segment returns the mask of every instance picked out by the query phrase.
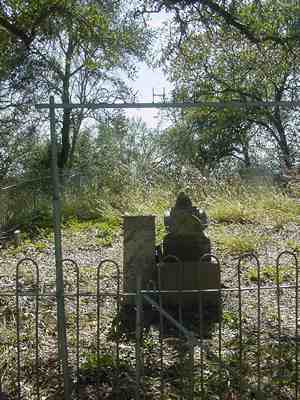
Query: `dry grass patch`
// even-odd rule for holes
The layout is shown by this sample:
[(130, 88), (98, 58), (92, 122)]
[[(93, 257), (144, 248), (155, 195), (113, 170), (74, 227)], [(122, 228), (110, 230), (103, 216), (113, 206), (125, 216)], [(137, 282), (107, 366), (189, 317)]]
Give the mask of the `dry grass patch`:
[(219, 249), (226, 254), (237, 255), (241, 255), (241, 254), (257, 252), (261, 246), (265, 243), (267, 239), (264, 235), (260, 235), (253, 232), (249, 232), (229, 233), (221, 226), (216, 229), (216, 227), (211, 233), (211, 238), (216, 244)]
[(206, 205), (208, 213), (211, 219), (217, 223), (240, 224), (266, 224), (271, 225), (277, 228), (281, 228), (285, 225), (290, 222), (300, 223), (300, 206), (294, 199), (283, 193), (277, 191), (271, 187), (255, 188), (246, 186), (238, 189), (233, 187), (232, 190), (227, 189), (217, 193), (214, 197), (209, 196), (206, 201)]

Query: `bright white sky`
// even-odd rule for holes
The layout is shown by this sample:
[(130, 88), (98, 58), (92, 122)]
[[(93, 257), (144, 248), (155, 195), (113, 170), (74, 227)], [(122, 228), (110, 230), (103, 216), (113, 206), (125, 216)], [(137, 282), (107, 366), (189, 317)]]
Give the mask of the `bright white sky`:
[[(161, 70), (157, 69), (156, 70), (152, 70), (144, 64), (141, 64), (139, 70), (138, 79), (130, 85), (134, 90), (138, 92), (136, 99), (137, 102), (152, 102), (153, 98), (152, 94), (154, 89), (155, 94), (162, 94), (164, 89), (167, 96), (170, 92), (171, 86), (164, 75)], [(158, 109), (131, 109), (126, 111), (129, 117), (142, 118), (146, 123), (149, 128), (156, 128), (160, 121)], [(159, 102), (159, 97), (154, 100)]]
[[(154, 89), (155, 94), (161, 94), (165, 88), (166, 95), (170, 94), (171, 89), (171, 85), (167, 80), (162, 71), (158, 68), (154, 70), (149, 68), (145, 63), (141, 63), (138, 67), (137, 79), (133, 82), (129, 84), (137, 94), (136, 101), (139, 102), (152, 102), (153, 99), (152, 94)], [(126, 111), (129, 117), (142, 118), (146, 123), (149, 128), (156, 128), (160, 121), (159, 112), (157, 109), (131, 109)], [(159, 30), (168, 18), (167, 14), (163, 12), (157, 14), (153, 14), (149, 24), (153, 28)], [(152, 43), (158, 50), (159, 48), (159, 43)], [(154, 100), (159, 101), (159, 97)]]

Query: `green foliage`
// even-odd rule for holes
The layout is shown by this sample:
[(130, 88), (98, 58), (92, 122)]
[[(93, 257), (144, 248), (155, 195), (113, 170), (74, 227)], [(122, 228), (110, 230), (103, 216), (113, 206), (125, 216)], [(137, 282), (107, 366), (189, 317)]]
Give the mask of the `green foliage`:
[(238, 317), (236, 313), (237, 312), (229, 311), (224, 311), (222, 314), (223, 323), (226, 327), (227, 326), (232, 329), (236, 329), (238, 326)]
[[(204, 10), (209, 12), (222, 9), (219, 4), (211, 8), (207, 3), (197, 11), (187, 6), (188, 2), (182, 8), (188, 10), (180, 16), (187, 23), (186, 34), (179, 39), (176, 34), (181, 31), (172, 20), (173, 33), (165, 48), (165, 55), (168, 75), (176, 87), (175, 94), (178, 101), (186, 100), (191, 101), (222, 102), (239, 101), (243, 103), (254, 101), (278, 101), (293, 97), (298, 91), (295, 70), (299, 71), (299, 57), (294, 57), (292, 49), (278, 44), (272, 47), (266, 40), (257, 47), (252, 40), (243, 40), (246, 31), (233, 31), (225, 24), (215, 15), (208, 17)], [(295, 127), (298, 123), (298, 112), (277, 108), (250, 106), (247, 107), (202, 107), (184, 111), (180, 118), (174, 118), (174, 125), (168, 132), (168, 147), (175, 155), (175, 159), (185, 165), (188, 161), (204, 172), (211, 171), (229, 158), (239, 166), (254, 166), (267, 160), (271, 164), (280, 167), (279, 158), (290, 168), (299, 150), (299, 138)], [(240, 1), (238, 6), (232, 2), (232, 8), (228, 5), (226, 12), (230, 11), (252, 31), (254, 37), (261, 29), (264, 35), (276, 35), (290, 30), (293, 17), (285, 13), (287, 9), (295, 10), (294, 23), (298, 24), (299, 5), (279, 1), (261, 3)], [(210, 31), (208, 20), (213, 27)]]
[[(260, 274), (260, 282), (263, 283), (271, 282), (276, 285), (277, 281), (277, 273), (275, 265), (266, 265), (261, 267)], [(286, 265), (284, 266), (280, 265), (278, 271), (278, 283), (281, 284), (284, 282), (289, 281), (293, 275), (294, 269), (290, 266)], [(258, 282), (258, 271), (257, 267), (252, 267), (247, 271), (246, 275), (249, 280), (256, 283)]]
[(38, 241), (36, 242), (34, 242), (33, 245), (34, 249), (38, 251), (38, 252), (42, 252), (48, 248), (48, 244), (46, 242)]
[[(260, 46), (266, 44), (273, 47), (281, 47), (290, 49), (298, 45), (299, 41), (298, 33), (299, 27), (297, 19), (300, 13), (298, 2), (280, 1), (271, 1), (258, 2), (255, 0), (237, 2), (233, 0), (224, 3), (220, 3), (216, 1), (199, 1), (200, 7), (195, 10), (194, 1), (188, 0), (183, 3), (179, 0), (151, 0), (159, 8), (165, 7), (169, 12), (176, 11), (176, 17), (174, 21), (172, 40), (179, 39), (183, 27), (189, 28), (191, 32), (195, 32), (195, 25), (203, 32), (207, 31), (210, 32), (222, 30), (229, 32), (233, 35), (240, 35), (242, 40)], [(173, 41), (167, 45), (173, 44)]]
[(257, 252), (260, 247), (264, 244), (267, 239), (265, 236), (252, 233), (246, 233), (242, 231), (239, 234), (235, 233), (229, 233), (225, 231), (221, 226), (219, 229), (212, 232), (212, 238), (216, 241), (217, 245), (223, 252), (228, 253), (232, 255), (239, 255), (247, 253), (252, 253)]
[(209, 215), (210, 213), (210, 218), (218, 223), (231, 223), (235, 224), (254, 223), (255, 221), (255, 215), (252, 211), (248, 209), (247, 204), (243, 203), (240, 199), (226, 199), (219, 198), (213, 202), (210, 206)]
[(97, 235), (96, 235), (98, 243), (103, 246), (111, 246), (113, 242), (113, 241), (119, 233), (120, 231), (121, 225), (121, 221), (116, 215), (113, 219), (109, 218), (108, 219), (101, 222), (97, 225)]
[[(100, 393), (102, 393), (105, 398), (109, 389), (112, 394), (113, 398), (117, 398), (123, 400), (129, 400), (134, 398), (135, 393), (134, 372), (129, 360), (122, 359), (117, 363), (116, 359), (108, 349), (107, 353), (102, 351), (100, 355), (87, 353), (83, 356), (84, 360), (80, 370), (80, 376), (81, 382), (93, 383), (96, 384), (98, 380), (100, 384)], [(118, 382), (118, 386), (116, 386), (116, 382)]]
[[(49, 96), (49, 91), (57, 94), (64, 103), (109, 101), (113, 99), (129, 99), (131, 95), (130, 90), (122, 77), (133, 77), (135, 72), (135, 62), (145, 59), (151, 33), (144, 24), (140, 24), (142, 17), (133, 15), (132, 5), (125, 1), (104, 1), (100, 3), (93, 0), (83, 2), (76, 0), (59, 1), (44, 0), (38, 4), (34, 0), (21, 3), (17, 1), (10, 1), (8, 6), (2, 8), (0, 15), (0, 27), (2, 27), (0, 38), (0, 48), (2, 50), (3, 74), (0, 67), (0, 77), (4, 86), (10, 88), (6, 94), (7, 102), (27, 104), (34, 104), (37, 98), (44, 99)], [(56, 115), (61, 122), (58, 134), (58, 163), (61, 170), (69, 169), (73, 166), (76, 148), (84, 120), (92, 115), (86, 109), (79, 113), (73, 110), (64, 110)], [(36, 111), (24, 106), (21, 113), (23, 119), (20, 124), (38, 126)], [(17, 65), (6, 62), (13, 58), (17, 58)], [(106, 118), (99, 112), (97, 116), (98, 121)], [(19, 47), (23, 56), (16, 57)], [(10, 120), (15, 121), (14, 111)], [(7, 114), (5, 102), (5, 110), (0, 116)], [(28, 124), (25, 122), (29, 113)]]
[(156, 239), (158, 245), (162, 240), (166, 232), (164, 225), (163, 217), (166, 210), (173, 206), (174, 201), (176, 194), (175, 189), (170, 183), (163, 186), (156, 186), (148, 188), (138, 187), (134, 188), (128, 193), (126, 214), (131, 215), (156, 215)]
[(212, 188), (205, 201), (210, 218), (217, 223), (224, 223), (243, 224), (247, 223), (254, 224), (265, 224), (273, 226), (277, 229), (283, 228), (289, 222), (299, 222), (300, 208), (299, 204), (292, 198), (270, 186), (263, 186), (265, 187), (247, 185), (233, 184), (228, 184), (220, 187)]
[(51, 205), (49, 201), (44, 200), (35, 207), (31, 207), (27, 208), (23, 205), (16, 209), (15, 214), (11, 218), (9, 222), (9, 226), (18, 226), (21, 231), (27, 232), (33, 235), (38, 234), (41, 229), (51, 229), (53, 226), (53, 221)]
[(89, 192), (83, 191), (78, 194), (69, 194), (64, 196), (62, 204), (62, 217), (64, 222), (66, 222), (73, 218), (81, 222), (95, 220), (99, 219), (99, 213), (95, 207), (95, 203), (97, 199), (95, 198), (95, 194), (92, 190)]
[(298, 242), (294, 240), (288, 240), (287, 243), (287, 245), (293, 252), (300, 253), (300, 242)]
[(103, 353), (105, 354), (100, 354), (99, 359), (98, 359), (97, 355), (93, 354), (87, 354), (87, 357), (82, 365), (82, 369), (85, 370), (90, 370), (94, 369), (98, 367), (110, 368), (115, 367), (116, 363), (115, 359), (112, 355), (108, 353)]

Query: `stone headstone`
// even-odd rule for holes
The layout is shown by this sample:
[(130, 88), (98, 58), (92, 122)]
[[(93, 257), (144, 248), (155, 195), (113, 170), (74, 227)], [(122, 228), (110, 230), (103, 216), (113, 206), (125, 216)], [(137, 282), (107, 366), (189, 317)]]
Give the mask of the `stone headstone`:
[(208, 226), (208, 219), (205, 212), (193, 206), (191, 201), (185, 193), (181, 192), (178, 196), (176, 203), (164, 220), (166, 229), (168, 233), (165, 237), (163, 243), (163, 252), (165, 256), (170, 255), (176, 256), (182, 261), (197, 261), (205, 254), (210, 253), (211, 249), (210, 241), (204, 233), (205, 228)]
[[(175, 205), (165, 217), (165, 225), (167, 233), (163, 241), (163, 261), (160, 267), (160, 286), (161, 290), (173, 290), (177, 292), (176, 294), (166, 294), (162, 296), (163, 302), (167, 308), (176, 306), (180, 303), (178, 293), (181, 290), (201, 290), (214, 289), (215, 291), (200, 293), (181, 294), (181, 302), (183, 309), (191, 309), (195, 310), (199, 309), (199, 302), (201, 297), (202, 306), (207, 319), (213, 320), (219, 318), (219, 301), (220, 275), (219, 266), (215, 263), (210, 261), (210, 257), (202, 257), (211, 253), (211, 244), (209, 239), (204, 232), (208, 224), (208, 219), (205, 211), (193, 206), (191, 200), (185, 193), (181, 192), (178, 196)], [(177, 257), (181, 262), (176, 261)]]
[[(179, 304), (178, 290), (195, 290), (218, 289), (220, 288), (220, 273), (218, 264), (209, 261), (193, 262), (185, 262), (181, 265), (177, 263), (165, 261), (161, 268), (161, 290), (176, 290), (176, 293), (172, 294), (166, 294), (162, 296), (162, 302), (169, 306), (178, 306)], [(199, 303), (199, 293), (186, 293), (182, 295), (182, 304), (183, 308), (192, 309), (198, 311)], [(203, 292), (202, 296), (202, 300), (206, 308), (212, 309), (216, 309), (216, 304), (218, 301), (218, 292)]]
[[(155, 278), (155, 216), (124, 216), (124, 222), (123, 226), (124, 236), (124, 244), (123, 249), (124, 253), (123, 288), (125, 293), (132, 293), (136, 291), (136, 274), (138, 270), (142, 275), (142, 289), (147, 289), (150, 281)], [(128, 299), (128, 303), (134, 304), (135, 299), (133, 297)]]

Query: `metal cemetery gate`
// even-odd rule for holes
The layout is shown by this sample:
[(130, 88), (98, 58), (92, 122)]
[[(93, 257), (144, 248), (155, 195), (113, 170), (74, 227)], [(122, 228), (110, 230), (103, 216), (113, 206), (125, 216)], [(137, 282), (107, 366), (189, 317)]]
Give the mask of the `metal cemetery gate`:
[[(274, 266), (265, 268), (254, 255), (241, 257), (232, 269), (221, 267), (223, 286), (216, 290), (222, 311), (213, 322), (209, 322), (202, 300), (205, 291), (162, 291), (150, 285), (147, 291), (140, 290), (141, 276), (137, 277), (137, 291), (126, 295), (121, 292), (121, 278), (119, 266), (112, 260), (103, 260), (97, 268), (79, 267), (73, 260), (63, 260), (65, 276), (65, 295), (68, 367), (71, 399), (263, 399), (299, 399), (299, 268), (296, 254), (285, 252), (280, 254)], [(7, 276), (0, 277), (0, 391), (11, 399), (63, 399), (64, 379), (57, 349), (56, 302), (55, 277), (50, 275), (53, 268), (41, 269), (33, 259), (22, 259), (17, 266), (15, 287), (11, 287)], [(192, 295), (198, 298), (198, 309), (186, 311), (183, 306), (185, 297)], [(170, 311), (165, 307), (167, 296), (174, 296), (178, 305)], [(129, 295), (135, 297), (135, 307), (129, 307), (126, 301)]]
[[(36, 104), (36, 109), (48, 109), (49, 111), (51, 142), (53, 198), (53, 221), (54, 231), (55, 253), (56, 277), (55, 294), (57, 309), (57, 337), (60, 365), (62, 372), (64, 381), (63, 386), (63, 399), (68, 400), (71, 396), (71, 391), (68, 364), (68, 348), (64, 302), (66, 297), (64, 292), (65, 288), (63, 275), (61, 233), (61, 229), (60, 225), (61, 215), (59, 183), (59, 176), (57, 162), (57, 142), (55, 126), (56, 122), (55, 113), (56, 109), (95, 109), (155, 108), (176, 109), (189, 108), (210, 107), (219, 109), (249, 107), (253, 106), (266, 107), (280, 106), (283, 107), (299, 106), (300, 101), (263, 102), (259, 101), (245, 102), (232, 101), (228, 102), (201, 102), (196, 99), (180, 102), (173, 101), (169, 102), (155, 103), (153, 98), (153, 103), (124, 103), (120, 104), (100, 103), (73, 104), (69, 103), (57, 104), (53, 96), (50, 96), (49, 103), (43, 104)], [(243, 323), (241, 316), (242, 304), (242, 288), (240, 280), (239, 283), (238, 295), (239, 303), (239, 320), (238, 324), (239, 330), (239, 363), (241, 371), (239, 375), (239, 393), (242, 394), (245, 386), (243, 376), (245, 371), (241, 370), (244, 364)], [(261, 379), (261, 367), (262, 363), (260, 357), (262, 347), (260, 325), (261, 321), (260, 308), (260, 302), (261, 288), (259, 282), (257, 292), (258, 309), (257, 322), (258, 326), (257, 337), (258, 392), (264, 383)], [(203, 366), (204, 340), (200, 335), (201, 372), (202, 370), (201, 382), (204, 382), (205, 374), (205, 370)], [(297, 355), (295, 361), (296, 369), (296, 383), (298, 379), (298, 343), (296, 339), (296, 352), (292, 352)], [(277, 338), (281, 338), (281, 323), (279, 323)], [(277, 347), (280, 355), (282, 347), (279, 339)], [(164, 397), (163, 383), (160, 392), (160, 398)], [(202, 399), (204, 395), (204, 383), (202, 383), (201, 390)], [(298, 299), (296, 295), (296, 313), (298, 316)], [(114, 295), (118, 298), (117, 304), (119, 304), (121, 295), (118, 293)], [(225, 296), (225, 292), (220, 289), (220, 297)], [(82, 293), (77, 293), (77, 298), (82, 299)], [(136, 370), (141, 371), (138, 361)], [(160, 328), (163, 321), (163, 317), (160, 317)], [(162, 372), (161, 381), (166, 378)], [(137, 317), (139, 314), (139, 308), (137, 305)], [(140, 392), (138, 390), (135, 396), (139, 396)], [(298, 395), (297, 390), (295, 389), (296, 399)], [(220, 339), (218, 347), (222, 347)], [(278, 287), (277, 297), (280, 297)], [(37, 297), (38, 304), (41, 297)], [(280, 306), (277, 309), (280, 315)], [(97, 305), (99, 302), (99, 297), (97, 297)], [(221, 360), (219, 357), (219, 365), (221, 365)], [(117, 354), (119, 354), (118, 345), (117, 347)], [(201, 303), (201, 291), (199, 295)], [(145, 297), (145, 293), (142, 293), (142, 297)], [(160, 294), (160, 300), (164, 295)], [(239, 279), (241, 278), (240, 273), (238, 273)], [(181, 290), (180, 299), (183, 294)], [(220, 321), (218, 326), (222, 327)], [(135, 294), (138, 300), (139, 295)], [(195, 346), (194, 350), (200, 346)], [(117, 355), (117, 365), (119, 363)], [(281, 358), (279, 357), (278, 366)], [(97, 357), (97, 366), (99, 361)], [(297, 329), (297, 322), (295, 329)]]

